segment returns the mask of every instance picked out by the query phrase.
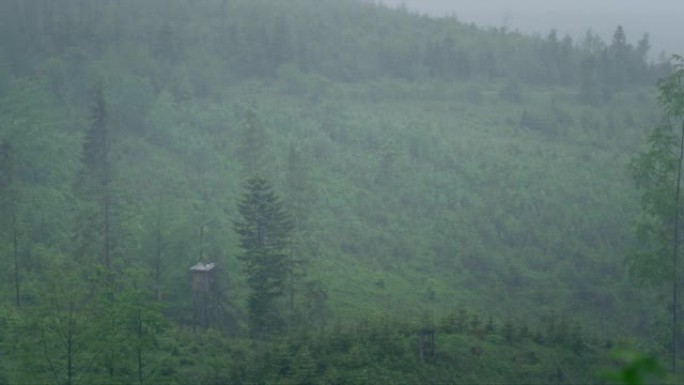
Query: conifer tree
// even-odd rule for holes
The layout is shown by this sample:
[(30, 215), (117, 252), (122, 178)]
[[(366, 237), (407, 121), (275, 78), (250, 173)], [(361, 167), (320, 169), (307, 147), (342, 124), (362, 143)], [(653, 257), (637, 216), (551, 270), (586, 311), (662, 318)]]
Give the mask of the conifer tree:
[(7, 231), (11, 240), (13, 252), (15, 299), (15, 306), (20, 307), (20, 287), (19, 264), (18, 239), (19, 237), (17, 210), (19, 195), (16, 178), (17, 174), (15, 154), (12, 146), (9, 142), (0, 140), (0, 212), (4, 213), (2, 220), (0, 220), (0, 233)]
[(287, 250), (290, 244), (293, 225), (289, 215), (284, 209), (279, 197), (274, 193), (270, 184), (263, 177), (248, 178), (243, 195), (238, 207), (242, 219), (235, 223), (235, 230), (238, 234), (243, 252), (240, 258), (243, 262), (250, 292), (248, 302), (250, 332), (254, 337), (265, 338), (281, 329), (283, 324), (278, 302), (284, 295), (288, 277), (292, 268)]
[(100, 83), (95, 90), (94, 97), (89, 112), (90, 126), (85, 135), (82, 150), (82, 157), (83, 167), (77, 181), (76, 190), (83, 199), (96, 202), (99, 209), (99, 215), (85, 214), (84, 222), (89, 222), (94, 219), (98, 224), (94, 226), (90, 223), (81, 223), (85, 228), (81, 233), (89, 232), (93, 227), (97, 229), (97, 234), (78, 234), (82, 238), (81, 254), (86, 253), (87, 245), (94, 243), (92, 238), (102, 237), (102, 258), (101, 262), (107, 269), (111, 271), (111, 214), (112, 208), (111, 185), (111, 163), (110, 158), (111, 138), (107, 115), (107, 108), (102, 84)]
[(94, 90), (89, 108), (89, 125), (82, 144), (82, 167), (77, 179), (75, 191), (83, 206), (77, 221), (76, 238), (76, 255), (87, 273), (95, 277), (89, 290), (95, 290), (101, 300), (97, 304), (99, 315), (93, 322), (101, 325), (102, 330), (106, 330), (98, 341), (102, 347), (102, 358), (109, 382), (118, 375), (125, 358), (119, 348), (124, 335), (123, 330), (124, 320), (117, 314), (119, 307), (116, 296), (121, 275), (114, 271), (112, 257), (113, 241), (112, 243), (113, 213), (112, 162), (111, 156), (112, 132), (102, 81), (100, 81)]

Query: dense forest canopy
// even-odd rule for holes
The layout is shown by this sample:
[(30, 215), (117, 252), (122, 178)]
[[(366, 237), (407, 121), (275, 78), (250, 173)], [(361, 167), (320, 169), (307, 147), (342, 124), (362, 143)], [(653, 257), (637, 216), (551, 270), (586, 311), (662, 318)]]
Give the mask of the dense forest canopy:
[(648, 35), (629, 41), (626, 29), (618, 25), (610, 42), (588, 32), (580, 42), (552, 31), (543, 37), (464, 24), (452, 17), (434, 18), (352, 0), (117, 0), (4, 0), (0, 8), (0, 383), (384, 383), (388, 382), (529, 383), (597, 382), (612, 347), (639, 349), (657, 357), (667, 350), (666, 303), (659, 288), (641, 287), (631, 280), (622, 262), (637, 243), (632, 231), (640, 203), (626, 167), (660, 117), (655, 100), (657, 79), (672, 71), (669, 62), (650, 62)]

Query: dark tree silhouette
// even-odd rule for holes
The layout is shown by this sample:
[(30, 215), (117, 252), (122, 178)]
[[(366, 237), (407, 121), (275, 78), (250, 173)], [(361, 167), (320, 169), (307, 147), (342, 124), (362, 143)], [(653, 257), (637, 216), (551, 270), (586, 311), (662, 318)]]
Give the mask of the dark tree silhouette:
[(292, 266), (287, 250), (290, 244), (293, 225), (289, 215), (284, 209), (281, 201), (264, 178), (256, 176), (249, 179), (245, 185), (245, 190), (238, 206), (242, 219), (235, 223), (235, 229), (240, 238), (240, 243), (243, 253), (240, 257), (244, 265), (250, 292), (248, 303), (250, 329), (254, 337), (265, 338), (281, 329), (283, 322), (277, 302), (279, 298), (283, 297)]

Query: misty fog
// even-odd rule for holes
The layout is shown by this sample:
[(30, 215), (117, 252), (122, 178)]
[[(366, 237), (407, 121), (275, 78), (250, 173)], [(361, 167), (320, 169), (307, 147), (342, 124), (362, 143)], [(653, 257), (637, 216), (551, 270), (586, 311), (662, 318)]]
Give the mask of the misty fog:
[(0, 5), (0, 384), (202, 384), (681, 384), (684, 377), (681, 244), (683, 239), (684, 59), (659, 55), (660, 50), (681, 51), (683, 3), (671, 1), (406, 1), (406, 8), (363, 0), (1, 0)]

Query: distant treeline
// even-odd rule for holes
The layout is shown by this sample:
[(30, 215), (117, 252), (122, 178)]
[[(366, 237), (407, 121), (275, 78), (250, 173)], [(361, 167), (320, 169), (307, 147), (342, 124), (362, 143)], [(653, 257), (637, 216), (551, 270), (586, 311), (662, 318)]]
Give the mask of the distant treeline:
[(604, 98), (631, 85), (652, 84), (665, 69), (666, 64), (654, 65), (649, 62), (649, 38), (647, 33), (634, 44), (629, 42), (625, 30), (618, 25), (611, 42), (605, 42), (589, 30), (581, 42), (551, 31), (546, 37), (526, 36), (503, 27), (486, 29), (463, 23), (452, 17), (434, 18), (412, 14), (403, 9), (396, 9), (350, 0), (298, 0), (283, 2), (264, 0), (204, 0), (199, 3), (180, 0), (122, 0), (113, 2), (72, 0), (54, 1), (32, 0), (5, 0), (0, 5), (0, 43), (15, 73), (29, 70), (45, 56), (63, 53), (78, 62), (80, 53), (73, 49), (84, 49), (91, 55), (106, 55), (105, 46), (128, 53), (131, 60), (160, 59), (172, 67), (202, 63), (206, 73), (193, 80), (195, 88), (205, 89), (217, 79), (232, 82), (249, 77), (267, 78), (276, 76), (289, 65), (305, 73), (315, 73), (336, 81), (355, 82), (380, 78), (393, 78), (409, 80), (432, 79), (443, 81), (459, 81), (469, 79), (507, 78), (529, 84), (577, 86), (584, 100), (591, 102)]

